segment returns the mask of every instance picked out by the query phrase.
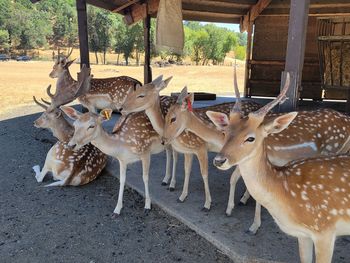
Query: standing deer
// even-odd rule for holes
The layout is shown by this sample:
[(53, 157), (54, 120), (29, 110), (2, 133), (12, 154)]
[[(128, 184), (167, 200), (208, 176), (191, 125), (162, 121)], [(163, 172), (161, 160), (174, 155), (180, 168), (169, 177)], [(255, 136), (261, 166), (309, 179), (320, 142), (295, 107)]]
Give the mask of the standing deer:
[[(292, 162), (280, 167), (273, 165), (268, 155), (268, 149), (272, 147), (267, 140), (270, 134), (280, 134), (276, 138), (285, 142), (274, 149), (282, 154), (285, 149), (291, 149), (287, 142), (291, 133), (284, 134), (280, 133), (287, 128), (297, 116), (298, 112), (268, 116), (267, 112), (284, 99), (289, 86), (285, 86), (277, 98), (262, 108), (242, 118), (240, 103), (236, 103), (228, 119), (226, 115), (219, 113), (215, 114), (214, 122), (220, 127), (225, 126), (225, 142), (223, 148), (214, 160), (214, 164), (220, 169), (226, 170), (237, 164), (245, 183), (249, 191), (256, 200), (267, 209), (281, 229), (288, 234), (298, 238), (300, 259), (305, 263), (311, 263), (313, 256), (313, 244), (315, 247), (316, 263), (326, 263), (331, 262), (336, 236), (350, 234), (350, 156), (342, 154), (333, 156), (308, 158)], [(311, 148), (323, 143), (324, 150), (328, 152), (336, 147), (341, 153), (345, 146), (340, 144), (341, 138), (346, 137), (344, 141), (349, 141), (349, 135), (347, 131), (350, 125), (350, 119), (331, 114), (325, 111), (323, 116), (313, 114), (296, 122), (300, 129), (293, 132), (301, 133), (327, 126), (326, 130), (322, 129), (308, 140), (300, 139), (299, 149), (310, 148), (305, 145), (312, 145)], [(320, 142), (319, 138), (330, 136), (327, 141)]]
[[(114, 110), (120, 108), (121, 104), (123, 103), (127, 93), (135, 89), (137, 85), (142, 85), (139, 81), (130, 77), (124, 76), (100, 79), (91, 78), (91, 86), (89, 91), (78, 97), (79, 102), (91, 112), (97, 113), (96, 109), (110, 108)], [(52, 94), (50, 89), (48, 93), (52, 101), (54, 101), (56, 97), (70, 97), (72, 92), (75, 92), (77, 83), (70, 74), (69, 67), (75, 60), (67, 60), (71, 54), (71, 51), (67, 57), (61, 56), (57, 56), (57, 59), (49, 76), (52, 78), (57, 78), (56, 89), (56, 93)]]
[(151, 202), (148, 185), (149, 177), (149, 171), (151, 155), (158, 153), (164, 150), (164, 145), (161, 144), (161, 139), (153, 128), (149, 119), (144, 112), (131, 114), (123, 120), (118, 129), (112, 134), (107, 133), (102, 127), (102, 123), (110, 118), (112, 110), (108, 109), (102, 110), (99, 115), (95, 113), (89, 112), (83, 114), (70, 107), (62, 106), (60, 107), (68, 116), (74, 120), (74, 134), (68, 144), (76, 150), (91, 142), (95, 146), (108, 155), (118, 159), (120, 166), (120, 187), (117, 206), (114, 211), (114, 216), (119, 215), (123, 206), (123, 194), (125, 183), (127, 165), (135, 162), (141, 160), (143, 171), (142, 175), (145, 188), (145, 213), (151, 209)]
[[(192, 162), (192, 157), (194, 153), (199, 161), (201, 173), (203, 179), (205, 192), (205, 203), (203, 209), (205, 210), (209, 210), (211, 205), (211, 198), (208, 179), (208, 158), (207, 151), (219, 151), (220, 149), (215, 148), (215, 145), (209, 144), (196, 135), (190, 132), (182, 132), (171, 144), (172, 148), (181, 153), (185, 153), (185, 176), (182, 194), (180, 195), (179, 200), (180, 202), (184, 202), (188, 194), (188, 188)], [(160, 105), (159, 92), (167, 86), (171, 79), (171, 77), (165, 80), (161, 76), (150, 83), (138, 88), (134, 92), (129, 93), (121, 109), (122, 113), (125, 114), (132, 112), (136, 112), (145, 111), (153, 126), (160, 136), (163, 136), (165, 122), (164, 117), (166, 112), (162, 111)], [(226, 103), (196, 110), (204, 115), (207, 110), (219, 110), (228, 113), (234, 103)], [(258, 109), (259, 105), (253, 102), (244, 102), (244, 108), (247, 112)], [(173, 177), (170, 187), (174, 187), (175, 181)], [(179, 103), (175, 98), (172, 104)]]
[[(59, 141), (53, 146), (51, 148), (47, 154), (44, 166), (40, 172), (40, 165), (33, 166), (35, 177), (38, 182), (42, 182), (45, 176), (49, 171), (53, 174), (53, 179), (58, 181), (46, 186), (63, 186), (70, 185), (75, 186), (87, 184), (96, 178), (104, 168), (107, 162), (107, 156), (91, 144), (88, 144), (76, 151), (72, 150), (67, 144), (74, 132), (74, 129), (70, 123), (64, 118), (61, 109), (55, 109), (52, 110), (46, 105), (37, 101), (35, 97), (33, 97), (34, 102), (40, 106), (45, 110), (39, 118), (34, 121), (34, 126), (38, 128), (46, 128), (51, 130), (53, 134)], [(51, 104), (43, 100), (44, 103)]]
[[(301, 111), (290, 125), (279, 134), (272, 134), (266, 138), (267, 149), (267, 153), (270, 160), (274, 165), (282, 166), (291, 161), (303, 158), (334, 154), (347, 152), (350, 147), (349, 133), (350, 131), (350, 125), (344, 125), (346, 131), (338, 121), (340, 119), (346, 119), (350, 121), (350, 118), (333, 110), (325, 109), (313, 111)], [(226, 114), (218, 114), (209, 110), (207, 113), (212, 122), (208, 122), (204, 117), (187, 106), (192, 104), (193, 100), (193, 96), (187, 94), (187, 90), (183, 90), (179, 99), (179, 103), (172, 106), (169, 111), (165, 119), (164, 136), (165, 140), (172, 140), (185, 130), (192, 132), (207, 142), (216, 145), (218, 149), (221, 149), (225, 142), (225, 137), (223, 132), (228, 118)], [(232, 175), (230, 181), (230, 191), (228, 204), (226, 214), (230, 215), (234, 206), (234, 199), (236, 183), (240, 177), (239, 169), (236, 169)], [(256, 207), (254, 222), (249, 229), (251, 233), (255, 234), (261, 224), (261, 219), (260, 215), (261, 207), (257, 202)], [(328, 131), (329, 124), (339, 130), (343, 130), (344, 134), (336, 134)], [(237, 97), (239, 94), (236, 73), (236, 69), (234, 72), (234, 85)], [(245, 203), (250, 196), (247, 190), (240, 202)], [(213, 122), (219, 125), (219, 129), (213, 128)], [(324, 116), (329, 116), (328, 121), (324, 122)], [(268, 114), (269, 117), (278, 116), (278, 114)], [(337, 147), (330, 147), (329, 143)], [(286, 81), (286, 87), (290, 83)]]

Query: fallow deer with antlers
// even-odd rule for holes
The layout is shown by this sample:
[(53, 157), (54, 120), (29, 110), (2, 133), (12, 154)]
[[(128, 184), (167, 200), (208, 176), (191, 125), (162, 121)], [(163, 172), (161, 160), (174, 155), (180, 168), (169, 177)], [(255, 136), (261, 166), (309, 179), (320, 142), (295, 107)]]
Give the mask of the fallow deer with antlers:
[(34, 102), (45, 110), (38, 119), (34, 120), (34, 126), (38, 128), (43, 128), (50, 129), (55, 137), (59, 140), (48, 152), (46, 158), (45, 163), (41, 171), (39, 165), (34, 166), (35, 177), (38, 182), (42, 182), (45, 176), (49, 171), (53, 174), (53, 179), (58, 181), (47, 185), (48, 186), (64, 186), (68, 185), (77, 186), (87, 184), (96, 178), (104, 168), (107, 162), (107, 156), (91, 144), (88, 144), (76, 151), (72, 149), (68, 146), (68, 142), (73, 135), (74, 131), (73, 127), (64, 117), (60, 109), (49, 109), (50, 103), (42, 100), (46, 105), (37, 101), (35, 97), (33, 97)]
[[(96, 113), (96, 109), (110, 108), (114, 110), (119, 108), (123, 102), (127, 93), (131, 90), (135, 89), (137, 84), (142, 85), (139, 81), (133, 78), (126, 76), (121, 76), (115, 77), (101, 79), (91, 78), (91, 86), (89, 91), (78, 97), (79, 102), (91, 112)], [(66, 96), (70, 96), (72, 92), (75, 93), (77, 89), (77, 81), (74, 80), (70, 73), (69, 68), (74, 61), (68, 59), (72, 52), (73, 48), (67, 56), (58, 55), (52, 70), (49, 76), (52, 78), (57, 78), (56, 89), (55, 95), (50, 92), (50, 89), (48, 93), (52, 101), (58, 96), (64, 97)]]
[(117, 159), (120, 165), (120, 186), (117, 205), (114, 211), (114, 216), (119, 215), (123, 206), (123, 194), (125, 183), (127, 165), (135, 162), (141, 160), (143, 172), (142, 176), (145, 188), (145, 212), (149, 211), (151, 207), (151, 201), (148, 184), (149, 180), (149, 171), (151, 155), (158, 153), (164, 150), (164, 145), (161, 144), (161, 138), (153, 128), (151, 123), (146, 114), (143, 112), (132, 114), (123, 119), (122, 123), (119, 123), (118, 128), (112, 135), (108, 133), (102, 128), (102, 123), (110, 118), (112, 110), (108, 109), (102, 110), (99, 115), (95, 113), (89, 112), (83, 114), (70, 107), (61, 106), (61, 109), (71, 118), (75, 120), (73, 124), (75, 129), (74, 134), (68, 144), (75, 149), (79, 149), (90, 142), (104, 153)]
[[(303, 148), (314, 148), (321, 147), (324, 154), (335, 148), (341, 153), (347, 150), (349, 137), (350, 120), (345, 116), (326, 111), (322, 114), (314, 112), (307, 117), (297, 120), (296, 116), (304, 113), (292, 112), (285, 114), (267, 115), (268, 111), (285, 99), (285, 95), (288, 89), (287, 84), (276, 99), (257, 111), (243, 118), (239, 102), (233, 109), (228, 119), (225, 114), (217, 113), (213, 119), (220, 127), (225, 126), (225, 136), (223, 148), (215, 158), (214, 163), (218, 168), (226, 170), (237, 164), (246, 185), (253, 197), (268, 210), (280, 228), (288, 234), (298, 238), (300, 258), (302, 262), (312, 262), (313, 254), (313, 246), (315, 246), (316, 262), (321, 263), (331, 262), (336, 236), (350, 235), (350, 156), (342, 154), (331, 156), (308, 158), (292, 162), (280, 167), (274, 165), (268, 154), (269, 148), (281, 153), (292, 147), (288, 142), (293, 133), (299, 135), (299, 149), (301, 154)], [(273, 141), (269, 143), (268, 138), (274, 133), (277, 139), (285, 142), (277, 147)], [(319, 130), (310, 138), (302, 138), (303, 133), (310, 132), (315, 129)], [(281, 132), (294, 122), (297, 123), (290, 133)], [(319, 140), (323, 137), (328, 137), (327, 141)]]
[[(316, 111), (301, 111), (293, 122), (285, 130), (278, 134), (273, 134), (266, 138), (267, 146), (267, 153), (271, 162), (276, 165), (281, 166), (291, 161), (303, 158), (347, 152), (350, 149), (349, 138), (350, 125), (345, 131), (342, 127), (338, 127), (345, 133), (336, 135), (328, 131), (328, 127), (329, 121), (324, 122), (322, 116), (329, 116), (329, 120), (332, 120), (332, 126), (341, 118), (350, 119), (346, 116), (332, 110), (318, 110)], [(212, 123), (208, 123), (200, 116), (188, 110), (186, 106), (193, 97), (191, 95), (187, 95), (187, 91), (182, 94), (182, 104), (172, 106), (166, 118), (164, 137), (171, 139), (177, 136), (177, 134), (185, 130), (189, 130), (199, 136), (206, 141), (215, 144), (219, 149), (223, 146), (225, 141), (223, 132), (220, 130), (225, 130), (226, 115), (208, 111), (207, 113), (210, 119), (218, 125), (222, 122), (219, 130), (212, 127)], [(226, 212), (229, 216), (234, 206), (234, 196), (236, 184), (240, 176), (239, 169), (236, 169), (231, 178), (230, 183), (230, 191), (229, 200)], [(261, 207), (257, 202), (255, 214), (254, 222), (248, 230), (252, 233), (256, 233), (261, 224), (260, 213)], [(237, 97), (239, 95), (236, 73), (235, 71), (234, 76), (234, 84)], [(250, 196), (247, 190), (241, 201), (244, 203)], [(328, 142), (338, 147), (327, 145)], [(276, 114), (268, 114), (268, 116), (276, 116)], [(286, 88), (290, 82), (286, 81)], [(176, 121), (171, 122), (174, 117)], [(304, 127), (302, 123), (306, 123)]]
[[(206, 142), (196, 135), (190, 132), (183, 132), (175, 140), (171, 142), (171, 146), (178, 152), (185, 154), (185, 179), (182, 193), (179, 198), (179, 202), (183, 202), (186, 198), (188, 194), (188, 188), (193, 154), (195, 154), (199, 161), (201, 173), (203, 179), (205, 192), (205, 200), (204, 209), (209, 211), (211, 204), (211, 199), (208, 178), (208, 159), (207, 150), (219, 152), (215, 145), (206, 143)], [(167, 86), (171, 79), (171, 78), (164, 80), (163, 81), (162, 75), (150, 83), (138, 88), (134, 91), (128, 94), (127, 98), (124, 103), (121, 110), (123, 114), (127, 114), (131, 112), (136, 112), (145, 111), (153, 126), (160, 136), (163, 136), (165, 123), (164, 118), (166, 112), (162, 111), (160, 105), (160, 99), (159, 92)], [(225, 112), (229, 112), (232, 107), (233, 103), (226, 103), (195, 110), (207, 118), (205, 114), (206, 110), (216, 110)], [(255, 110), (261, 106), (259, 104), (252, 102), (243, 102), (244, 111), (248, 112)], [(168, 110), (171, 104), (181, 103), (174, 98), (172, 103), (168, 105)], [(170, 187), (174, 187), (175, 178), (173, 178)]]

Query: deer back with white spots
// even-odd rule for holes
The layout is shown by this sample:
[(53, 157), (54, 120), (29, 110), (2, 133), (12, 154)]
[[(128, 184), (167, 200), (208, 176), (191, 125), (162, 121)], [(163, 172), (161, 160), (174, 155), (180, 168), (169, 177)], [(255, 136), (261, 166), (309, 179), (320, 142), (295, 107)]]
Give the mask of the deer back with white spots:
[(59, 140), (48, 152), (46, 158), (45, 163), (41, 171), (39, 164), (33, 167), (37, 181), (42, 182), (47, 173), (51, 172), (53, 176), (53, 179), (57, 181), (46, 186), (63, 186), (70, 185), (75, 186), (87, 184), (95, 179), (100, 173), (105, 166), (107, 161), (107, 156), (91, 144), (88, 144), (76, 151), (68, 147), (68, 142), (74, 133), (74, 129), (70, 123), (64, 118), (61, 110), (56, 108), (52, 110), (49, 102), (43, 100), (44, 103), (38, 102), (35, 97), (33, 97), (34, 101), (45, 110), (38, 119), (34, 120), (34, 126), (38, 128), (43, 128), (50, 129), (55, 137)]
[[(338, 235), (350, 235), (350, 155), (337, 155), (325, 157), (317, 157), (304, 159), (287, 164), (281, 167), (272, 165), (267, 154), (268, 139), (270, 134), (278, 134), (287, 128), (295, 119), (299, 112), (292, 112), (275, 116), (265, 116), (270, 109), (285, 99), (288, 86), (287, 84), (275, 100), (254, 113), (250, 113), (247, 117), (242, 117), (239, 107), (233, 109), (227, 122), (224, 146), (214, 160), (214, 164), (221, 169), (228, 169), (234, 165), (238, 165), (247, 187), (252, 196), (269, 211), (281, 229), (288, 234), (298, 238), (301, 262), (312, 262), (313, 254), (313, 247), (315, 245), (316, 263), (331, 262), (335, 240)], [(308, 129), (317, 129), (317, 121), (312, 123), (313, 119), (310, 117), (308, 126), (304, 126), (304, 122), (299, 124)], [(321, 139), (326, 130), (323, 130), (322, 137), (316, 136), (309, 139)], [(331, 126), (333, 131), (337, 131), (337, 127)], [(313, 126), (316, 122), (316, 127), (310, 126), (310, 121)], [(319, 124), (323, 123), (324, 115), (322, 120)]]

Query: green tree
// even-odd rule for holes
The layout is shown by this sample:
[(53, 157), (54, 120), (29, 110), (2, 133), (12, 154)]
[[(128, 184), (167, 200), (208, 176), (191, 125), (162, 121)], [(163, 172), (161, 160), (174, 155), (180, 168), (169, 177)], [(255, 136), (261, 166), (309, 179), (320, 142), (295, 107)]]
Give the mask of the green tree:
[(9, 50), (10, 45), (9, 42), (10, 41), (9, 38), (9, 34), (7, 30), (1, 30), (0, 28), (0, 50), (2, 50), (7, 53)]

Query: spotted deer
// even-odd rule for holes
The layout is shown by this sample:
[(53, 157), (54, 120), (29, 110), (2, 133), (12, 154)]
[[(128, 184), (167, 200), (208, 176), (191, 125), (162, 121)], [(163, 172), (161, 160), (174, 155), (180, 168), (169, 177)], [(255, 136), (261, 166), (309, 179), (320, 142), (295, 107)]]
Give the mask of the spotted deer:
[[(276, 99), (257, 111), (250, 113), (247, 117), (243, 116), (238, 102), (228, 117), (220, 113), (214, 114), (220, 119), (219, 126), (225, 125), (225, 140), (223, 148), (214, 160), (214, 164), (220, 169), (228, 169), (237, 164), (246, 185), (253, 197), (268, 210), (278, 225), (285, 233), (298, 238), (300, 258), (302, 262), (313, 262), (313, 246), (315, 247), (316, 263), (323, 263), (331, 262), (336, 236), (350, 235), (350, 156), (341, 153), (344, 148), (340, 138), (345, 137), (344, 142), (349, 140), (348, 130), (350, 123), (349, 118), (337, 118), (328, 111), (324, 112), (323, 118), (319, 115), (311, 114), (306, 118), (297, 120), (293, 132), (300, 134), (315, 129), (320, 130), (306, 141), (300, 138), (299, 146), (312, 143), (312, 147), (323, 144), (324, 150), (328, 152), (327, 145), (340, 150), (338, 155), (307, 158), (291, 162), (283, 166), (275, 166), (268, 155), (268, 147), (273, 148), (275, 144), (270, 144), (267, 140), (271, 134), (279, 134), (290, 125), (299, 113), (295, 112), (267, 116), (268, 111), (284, 99), (289, 86), (285, 86)], [(285, 142), (278, 146), (282, 155), (284, 149), (290, 148), (287, 135), (291, 137), (292, 133), (286, 133), (284, 135), (275, 137)], [(322, 136), (334, 136), (327, 141), (320, 141)], [(333, 138), (337, 136), (337, 141)]]
[[(278, 134), (273, 134), (266, 138), (267, 142), (267, 153), (272, 163), (281, 166), (293, 160), (309, 157), (347, 152), (350, 146), (348, 133), (350, 127), (341, 127), (337, 122), (341, 119), (349, 119), (348, 117), (332, 110), (317, 110), (315, 111), (301, 111), (296, 118), (287, 129)], [(163, 136), (165, 140), (171, 141), (185, 130), (192, 132), (207, 142), (216, 145), (217, 149), (221, 149), (225, 141), (223, 132), (227, 117), (222, 114), (217, 114), (211, 111), (207, 112), (208, 117), (213, 121), (209, 121), (203, 116), (192, 110), (193, 94), (187, 94), (187, 89), (183, 89), (179, 98), (179, 102), (171, 107), (165, 119), (164, 135)], [(234, 199), (236, 183), (240, 177), (239, 169), (236, 168), (230, 179), (230, 191), (226, 214), (231, 215), (235, 203)], [(261, 224), (261, 206), (257, 202), (254, 221), (248, 230), (255, 235)], [(236, 68), (234, 71), (234, 86), (237, 96), (239, 95), (236, 72)], [(241, 199), (241, 203), (245, 204), (250, 196), (247, 190)], [(328, 125), (330, 122), (336, 128), (335, 132), (330, 132)], [(217, 130), (212, 123), (220, 124), (220, 122), (224, 123)], [(270, 114), (267, 116), (276, 116), (276, 114)], [(323, 121), (326, 116), (327, 122)], [(242, 111), (246, 114), (246, 109)], [(286, 85), (290, 85), (287, 81)], [(339, 134), (334, 134), (343, 131)]]
[[(209, 210), (211, 205), (211, 198), (208, 179), (208, 158), (207, 151), (218, 151), (221, 149), (216, 149), (215, 145), (209, 144), (196, 135), (190, 132), (183, 132), (174, 140), (171, 143), (172, 148), (181, 153), (184, 153), (185, 158), (185, 175), (183, 189), (179, 199), (180, 202), (184, 202), (188, 194), (189, 181), (192, 163), (192, 157), (194, 153), (199, 161), (201, 173), (204, 182), (205, 196), (204, 210)], [(164, 132), (164, 126), (165, 122), (164, 118), (166, 111), (161, 111), (159, 92), (167, 86), (171, 79), (171, 77), (165, 80), (161, 76), (150, 83), (138, 88), (134, 92), (129, 93), (123, 105), (121, 110), (123, 114), (127, 114), (131, 112), (136, 112), (145, 111), (153, 126), (160, 136), (163, 136)], [(207, 110), (216, 110), (226, 112), (228, 112), (234, 103), (225, 103), (196, 110), (200, 114), (204, 116)], [(257, 109), (259, 105), (253, 102), (244, 102), (244, 109), (248, 111)], [(175, 178), (173, 177), (171, 181), (170, 187), (175, 188)], [(179, 103), (174, 97), (171, 105)]]
[(107, 162), (107, 156), (91, 144), (88, 144), (76, 151), (72, 150), (67, 144), (74, 132), (74, 128), (64, 117), (60, 109), (49, 109), (50, 102), (42, 101), (49, 105), (38, 102), (34, 96), (33, 98), (34, 102), (45, 110), (38, 119), (34, 120), (34, 126), (38, 128), (43, 128), (50, 129), (55, 137), (59, 140), (49, 151), (47, 154), (44, 166), (40, 172), (40, 165), (35, 165), (33, 169), (35, 173), (35, 177), (38, 182), (42, 182), (47, 173), (51, 172), (53, 176), (53, 179), (57, 181), (47, 185), (48, 186), (64, 186), (68, 185), (77, 186), (86, 184), (94, 180), (98, 176), (105, 166)]
[(151, 201), (148, 184), (149, 178), (149, 171), (151, 155), (158, 153), (164, 150), (164, 145), (161, 144), (161, 138), (153, 128), (150, 121), (144, 112), (131, 114), (124, 119), (116, 131), (112, 134), (107, 133), (102, 127), (102, 123), (109, 119), (112, 109), (103, 109), (100, 114), (89, 112), (83, 114), (70, 107), (64, 106), (60, 107), (68, 116), (74, 120), (74, 135), (67, 144), (77, 150), (89, 143), (92, 144), (106, 154), (115, 158), (119, 161), (120, 169), (120, 186), (117, 206), (114, 211), (114, 216), (119, 215), (123, 206), (123, 193), (125, 184), (127, 165), (141, 160), (143, 172), (142, 176), (145, 188), (145, 213), (151, 209)]
[[(139, 81), (133, 78), (125, 76), (121, 76), (115, 77), (101, 79), (91, 78), (91, 86), (88, 92), (85, 93), (78, 97), (79, 102), (91, 112), (96, 113), (96, 109), (110, 108), (114, 110), (119, 109), (129, 91), (135, 89), (137, 84), (142, 85)], [(74, 61), (68, 59), (71, 53), (66, 56), (58, 56), (51, 72), (49, 75), (52, 78), (57, 78), (56, 89), (55, 95), (49, 89), (49, 96), (53, 102), (57, 98), (62, 97), (66, 100), (69, 99), (72, 92), (76, 91), (77, 87), (77, 81), (74, 80), (70, 73), (69, 68)]]

